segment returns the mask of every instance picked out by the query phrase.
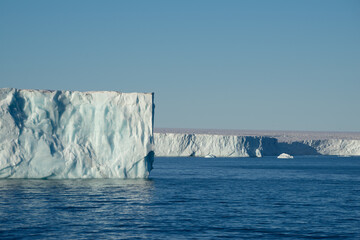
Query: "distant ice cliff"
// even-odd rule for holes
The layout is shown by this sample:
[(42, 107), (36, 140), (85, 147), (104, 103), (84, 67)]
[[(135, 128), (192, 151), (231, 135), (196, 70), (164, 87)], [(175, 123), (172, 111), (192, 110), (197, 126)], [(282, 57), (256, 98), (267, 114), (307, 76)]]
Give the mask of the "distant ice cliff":
[(199, 134), (162, 133), (161, 133), (154, 133), (155, 145), (155, 152), (156, 156), (194, 156), (203, 157), (212, 155), (218, 157), (261, 157), (264, 153), (264, 151), (269, 154), (276, 154), (276, 139), (266, 137), (242, 136), (215, 135)]
[(235, 132), (211, 130), (207, 131), (203, 130), (160, 129), (158, 128), (154, 134), (156, 156), (196, 156), (203, 157), (211, 155), (218, 157), (248, 157), (277, 156), (282, 153), (287, 153), (291, 155), (328, 155), (351, 156), (360, 156), (360, 133), (350, 133), (347, 135), (344, 133), (328, 133), (306, 132), (263, 132), (257, 131)]
[(147, 177), (152, 167), (153, 157), (152, 147), (153, 143), (153, 115), (154, 111), (153, 94), (108, 92), (91, 92), (0, 89), (0, 177), (5, 178), (140, 178)]

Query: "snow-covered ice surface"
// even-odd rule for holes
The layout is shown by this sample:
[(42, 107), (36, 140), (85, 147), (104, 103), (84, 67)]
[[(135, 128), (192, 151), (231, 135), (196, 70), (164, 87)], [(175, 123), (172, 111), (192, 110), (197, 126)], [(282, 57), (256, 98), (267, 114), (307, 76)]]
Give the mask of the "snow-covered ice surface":
[(169, 129), (163, 128), (161, 129), (155, 129), (154, 137), (155, 143), (155, 154), (158, 156), (197, 156), (204, 157), (208, 155), (213, 155), (217, 157), (246, 157), (277, 156), (284, 152), (294, 156), (299, 155), (328, 155), (351, 156), (360, 156), (360, 133), (356, 132), (318, 132), (282, 131), (219, 130), (197, 129)]
[(276, 158), (283, 159), (291, 159), (294, 157), (286, 153), (283, 153), (281, 154)]
[(147, 178), (152, 167), (153, 157), (153, 128), (154, 106), (152, 93), (121, 93), (113, 91), (91, 92), (35, 90), (0, 89), (0, 177), (5, 178), (140, 178)]

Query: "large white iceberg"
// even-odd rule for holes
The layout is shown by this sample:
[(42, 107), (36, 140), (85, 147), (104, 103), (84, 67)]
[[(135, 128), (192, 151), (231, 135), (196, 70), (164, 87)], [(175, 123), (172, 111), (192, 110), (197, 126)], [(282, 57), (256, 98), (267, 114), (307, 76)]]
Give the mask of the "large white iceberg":
[(0, 177), (5, 178), (141, 178), (147, 177), (152, 167), (153, 157), (153, 128), (154, 106), (152, 93), (121, 93), (113, 91), (93, 92), (35, 90), (0, 89)]
[(155, 143), (155, 152), (156, 156), (187, 156), (206, 157), (210, 156), (221, 157), (261, 157), (265, 150), (267, 154), (276, 154), (276, 139), (272, 138), (257, 136), (238, 136), (224, 135), (208, 134), (166, 133), (154, 133)]
[(154, 134), (155, 144), (155, 155), (160, 156), (195, 156), (204, 157), (208, 156), (225, 157), (249, 157), (276, 156), (285, 152), (294, 156), (303, 155), (328, 155), (351, 156), (360, 156), (360, 133), (318, 132), (300, 132), (278, 131), (248, 131), (212, 130), (190, 129), (157, 129)]

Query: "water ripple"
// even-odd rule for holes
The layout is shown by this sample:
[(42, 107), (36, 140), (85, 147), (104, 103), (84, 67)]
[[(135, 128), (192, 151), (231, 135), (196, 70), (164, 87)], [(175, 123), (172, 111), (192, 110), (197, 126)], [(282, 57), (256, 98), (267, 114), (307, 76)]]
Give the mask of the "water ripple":
[(0, 239), (93, 239), (97, 238), (118, 239), (283, 239), (359, 239), (360, 213), (360, 158), (322, 158), (318, 159), (304, 158), (291, 163), (275, 159), (240, 159), (158, 158), (155, 163), (155, 167), (150, 180), (116, 180), (108, 179), (86, 180), (28, 180), (12, 179), (0, 180)]

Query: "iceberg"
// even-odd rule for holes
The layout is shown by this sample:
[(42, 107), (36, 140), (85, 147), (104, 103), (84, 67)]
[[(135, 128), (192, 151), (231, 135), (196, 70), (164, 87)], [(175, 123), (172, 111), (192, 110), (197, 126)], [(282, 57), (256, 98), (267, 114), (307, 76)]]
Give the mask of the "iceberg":
[(181, 156), (210, 157), (261, 157), (264, 152), (271, 155), (276, 154), (276, 139), (272, 138), (257, 136), (242, 136), (220, 135), (189, 133), (154, 133), (155, 151), (156, 156), (168, 157)]
[(290, 159), (294, 158), (294, 157), (286, 153), (284, 153), (280, 154), (277, 158), (282, 159)]
[(278, 156), (282, 153), (286, 153), (293, 156), (306, 155), (322, 155), (345, 156), (360, 156), (360, 133), (322, 132), (301, 132), (279, 131), (252, 131), (189, 129), (156, 129), (154, 134), (155, 150), (155, 155), (163, 157), (184, 156), (207, 157), (211, 156), (222, 157), (249, 157)]
[(33, 90), (23, 90), (7, 88), (0, 90), (0, 178), (55, 178), (59, 179), (68, 178), (147, 178), (152, 168), (153, 158), (153, 139), (154, 97), (153, 93), (123, 93), (112, 91), (99, 91), (89, 92), (67, 91)]

